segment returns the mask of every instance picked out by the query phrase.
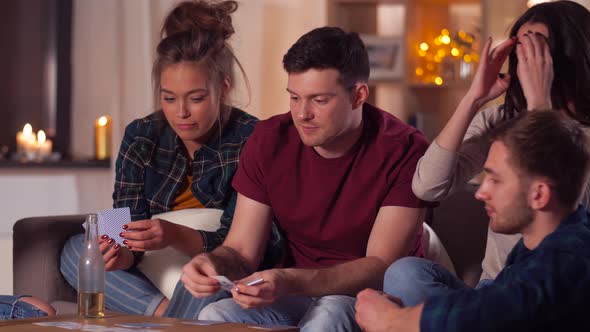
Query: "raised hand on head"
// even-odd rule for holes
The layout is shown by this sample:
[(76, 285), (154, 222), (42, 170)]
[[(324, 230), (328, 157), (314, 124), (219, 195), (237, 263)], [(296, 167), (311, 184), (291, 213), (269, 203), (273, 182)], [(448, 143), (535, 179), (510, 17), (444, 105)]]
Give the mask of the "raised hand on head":
[(500, 74), (501, 67), (506, 61), (509, 55), (516, 43), (516, 39), (512, 38), (503, 42), (492, 50), (491, 49), (492, 40), (490, 36), (485, 44), (482, 51), (478, 68), (468, 92), (478, 104), (478, 108), (487, 102), (496, 98), (507, 90), (511, 77), (507, 74)]
[(551, 109), (552, 105), (551, 100), (551, 89), (554, 77), (552, 56), (550, 52), (547, 38), (538, 32), (529, 32), (518, 38), (516, 48), (516, 52), (518, 61), (517, 68), (517, 75), (524, 95), (527, 103), (527, 110)]

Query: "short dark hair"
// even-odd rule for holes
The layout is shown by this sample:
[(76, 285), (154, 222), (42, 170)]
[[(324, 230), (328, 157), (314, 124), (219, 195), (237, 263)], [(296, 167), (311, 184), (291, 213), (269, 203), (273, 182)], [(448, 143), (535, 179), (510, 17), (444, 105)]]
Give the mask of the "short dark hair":
[[(553, 64), (554, 77), (551, 92), (552, 107), (564, 111), (570, 116), (586, 126), (590, 126), (590, 73), (590, 11), (580, 4), (570, 1), (557, 1), (538, 4), (527, 10), (514, 24), (510, 32), (510, 37), (516, 36), (519, 29), (526, 23), (542, 23), (548, 28), (549, 36), (549, 48)], [(515, 50), (509, 56), (509, 67), (508, 71), (512, 78), (506, 93), (504, 106), (509, 115), (513, 115), (519, 111), (527, 109), (526, 101), (520, 82), (517, 78), (517, 65), (518, 61)]]
[(512, 121), (508, 121), (496, 128), (492, 134), (492, 140), (502, 142), (510, 152), (509, 162), (526, 178), (539, 176), (548, 178), (559, 202), (567, 207), (574, 207), (580, 196), (586, 181), (590, 159), (588, 148), (588, 138), (580, 127), (579, 123), (557, 111), (541, 111), (523, 112)]
[(346, 89), (350, 88), (358, 82), (367, 83), (370, 71), (368, 56), (365, 46), (358, 34), (353, 32), (346, 32), (337, 27), (321, 27), (313, 30), (300, 37), (296, 43), (290, 48), (283, 58), (283, 65), (287, 73), (301, 73), (311, 69), (336, 69), (340, 74), (340, 82)]

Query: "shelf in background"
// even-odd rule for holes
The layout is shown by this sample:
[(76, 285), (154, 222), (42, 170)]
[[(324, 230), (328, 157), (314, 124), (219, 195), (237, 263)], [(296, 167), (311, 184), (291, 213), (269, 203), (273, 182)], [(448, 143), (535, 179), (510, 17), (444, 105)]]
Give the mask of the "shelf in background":
[(439, 86), (434, 84), (425, 83), (417, 82), (412, 82), (407, 84), (407, 87), (413, 89), (417, 88), (420, 89), (436, 89), (453, 88), (468, 89), (470, 86), (471, 82), (465, 81), (461, 82), (453, 82), (445, 83)]
[(111, 165), (110, 159), (105, 160), (85, 159), (63, 160), (58, 161), (36, 162), (23, 162), (12, 160), (0, 160), (0, 169), (110, 169)]

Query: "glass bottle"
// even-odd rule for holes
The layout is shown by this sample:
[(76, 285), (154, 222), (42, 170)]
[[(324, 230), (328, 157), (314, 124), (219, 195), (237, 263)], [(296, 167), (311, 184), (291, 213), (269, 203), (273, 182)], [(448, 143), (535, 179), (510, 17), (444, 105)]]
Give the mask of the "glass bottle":
[(96, 214), (89, 214), (86, 218), (86, 227), (84, 245), (80, 257), (78, 267), (78, 311), (80, 316), (89, 317), (103, 317), (105, 309), (104, 300), (105, 276), (105, 267), (102, 254), (99, 249), (98, 218)]

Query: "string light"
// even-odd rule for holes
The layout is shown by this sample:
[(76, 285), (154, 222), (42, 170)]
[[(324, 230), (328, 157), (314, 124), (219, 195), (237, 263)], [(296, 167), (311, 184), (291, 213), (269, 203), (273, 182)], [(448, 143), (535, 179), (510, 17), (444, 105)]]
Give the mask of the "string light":
[(527, 7), (529, 8), (535, 5), (546, 2), (552, 2), (552, 0), (528, 0), (527, 3)]
[[(472, 69), (471, 63), (475, 63), (479, 62), (479, 55), (473, 50), (473, 44), (475, 36), (460, 29), (456, 34), (452, 34), (448, 29), (444, 28), (440, 30), (440, 34), (432, 39), (426, 39), (433, 41), (429, 43), (425, 41), (421, 42), (416, 49), (418, 56), (416, 66), (414, 70), (415, 77), (422, 82), (439, 86), (444, 84), (445, 79), (453, 80), (456, 76), (455, 72), (463, 79), (468, 78)], [(467, 75), (460, 70), (468, 70)]]

